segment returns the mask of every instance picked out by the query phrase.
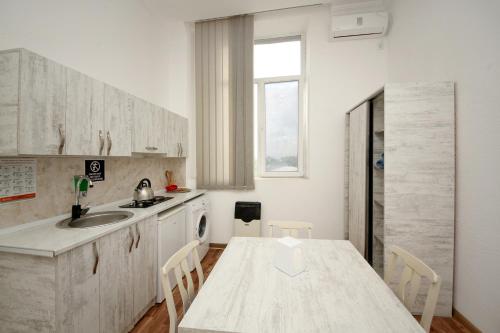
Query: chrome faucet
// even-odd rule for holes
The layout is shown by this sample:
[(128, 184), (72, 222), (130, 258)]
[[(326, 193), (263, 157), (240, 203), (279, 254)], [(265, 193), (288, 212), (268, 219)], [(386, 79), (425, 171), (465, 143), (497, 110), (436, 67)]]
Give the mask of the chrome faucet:
[(87, 180), (89, 189), (93, 187), (93, 184), (91, 180), (88, 176), (84, 175), (80, 175), (78, 176), (74, 176), (79, 178), (76, 182), (75, 189), (75, 203), (72, 207), (72, 219), (76, 219), (79, 218), (87, 213), (90, 207), (86, 207), (82, 209), (81, 205), (80, 204), (80, 200), (81, 196), (86, 197), (87, 193), (87, 191), (80, 191), (80, 187), (83, 180)]

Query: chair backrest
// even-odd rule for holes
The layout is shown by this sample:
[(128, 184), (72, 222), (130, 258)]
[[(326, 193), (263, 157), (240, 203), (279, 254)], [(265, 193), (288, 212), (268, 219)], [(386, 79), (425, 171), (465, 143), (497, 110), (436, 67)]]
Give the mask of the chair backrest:
[[(169, 333), (175, 333), (177, 330), (177, 314), (173, 297), (172, 289), (168, 275), (170, 271), (174, 271), (183, 305), (183, 313), (186, 313), (195, 296), (194, 285), (188, 266), (187, 257), (192, 253), (192, 259), (195, 265), (199, 283), (198, 291), (202, 286), (204, 281), (204, 277), (197, 249), (200, 241), (196, 240), (187, 244), (173, 255), (172, 255), (162, 268), (162, 284), (166, 300), (170, 324), (169, 329)], [(187, 291), (183, 283), (183, 277), (185, 274), (187, 281)]]
[(308, 235), (309, 240), (312, 237), (311, 232), (314, 224), (300, 221), (280, 221), (272, 220), (268, 222), (269, 229), (270, 227), (269, 233), (270, 237), (273, 237), (273, 230), (275, 226), (282, 231), (282, 235), (287, 235), (293, 237), (298, 237), (298, 232), (301, 230), (306, 230)]
[(419, 291), (422, 277), (426, 278), (430, 281), (430, 285), (424, 307), (420, 323), (425, 330), (429, 332), (438, 298), (441, 284), (441, 278), (432, 269), (419, 259), (403, 249), (397, 246), (393, 246), (389, 249), (390, 253), (387, 270), (385, 276), (385, 281), (388, 285), (391, 281), (396, 270), (396, 266), (398, 257), (402, 259), (404, 263), (404, 268), (396, 290), (396, 294), (410, 312), (414, 305)]

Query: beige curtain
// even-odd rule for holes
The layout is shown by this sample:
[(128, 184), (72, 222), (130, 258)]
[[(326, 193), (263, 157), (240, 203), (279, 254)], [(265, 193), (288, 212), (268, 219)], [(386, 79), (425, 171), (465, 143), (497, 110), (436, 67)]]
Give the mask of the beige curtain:
[(195, 51), (197, 130), (197, 188), (214, 189), (254, 189), (253, 161), (253, 16), (247, 15), (195, 23)]

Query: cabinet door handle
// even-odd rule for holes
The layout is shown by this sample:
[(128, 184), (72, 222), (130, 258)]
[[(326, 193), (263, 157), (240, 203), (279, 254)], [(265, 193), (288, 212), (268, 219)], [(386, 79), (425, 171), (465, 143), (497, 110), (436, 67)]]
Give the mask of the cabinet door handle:
[(58, 130), (60, 138), (60, 143), (58, 149), (58, 153), (61, 155), (63, 151), (64, 145), (65, 147), (65, 142), (66, 138), (62, 123), (61, 125), (59, 123)]
[(180, 143), (177, 143), (178, 152), (177, 157), (180, 157), (181, 155), (181, 147)]
[(138, 224), (136, 224), (136, 229), (137, 239), (135, 247), (138, 248), (139, 243), (141, 236), (139, 230)]
[(158, 150), (158, 148), (153, 146), (149, 146), (145, 147), (146, 149), (146, 150), (150, 151), (154, 151)]
[(109, 157), (110, 153), (112, 146), (112, 141), (111, 136), (109, 131), (107, 131), (107, 137), (108, 143), (107, 154)]
[(134, 243), (135, 242), (133, 232), (131, 227), (130, 226), (129, 231), (131, 238), (131, 242), (129, 248), (129, 254), (132, 251)]
[(184, 156), (183, 151), (183, 146), (181, 142), (180, 145), (180, 154), (182, 158)]
[(104, 138), (102, 130), (99, 130), (99, 140), (100, 142), (99, 155), (102, 155), (104, 147)]
[(97, 272), (97, 270), (99, 262), (99, 254), (97, 249), (97, 245), (95, 241), (93, 244), (93, 249), (95, 258), (95, 262), (93, 268), (93, 274), (94, 276)]

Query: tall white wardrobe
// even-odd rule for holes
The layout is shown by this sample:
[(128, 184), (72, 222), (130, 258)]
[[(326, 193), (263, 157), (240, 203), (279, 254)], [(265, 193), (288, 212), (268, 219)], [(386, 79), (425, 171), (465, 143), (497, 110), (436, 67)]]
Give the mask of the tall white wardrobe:
[[(387, 262), (388, 254), (387, 249), (392, 245), (401, 246), (421, 259), (439, 274), (443, 281), (435, 314), (441, 316), (451, 316), (452, 307), (454, 248), (455, 160), (455, 130), (454, 85), (451, 81), (430, 83), (390, 83), (346, 113), (345, 154), (345, 224), (346, 236), (382, 277)], [(416, 303), (415, 314), (422, 311), (428, 285), (424, 282)]]

